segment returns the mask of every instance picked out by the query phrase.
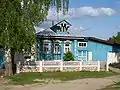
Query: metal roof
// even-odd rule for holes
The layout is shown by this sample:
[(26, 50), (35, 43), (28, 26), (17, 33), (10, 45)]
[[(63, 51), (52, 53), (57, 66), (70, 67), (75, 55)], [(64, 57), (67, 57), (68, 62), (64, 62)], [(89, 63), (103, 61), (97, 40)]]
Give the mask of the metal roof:
[(35, 34), (38, 36), (55, 36), (56, 33), (49, 28), (47, 29), (46, 29)]

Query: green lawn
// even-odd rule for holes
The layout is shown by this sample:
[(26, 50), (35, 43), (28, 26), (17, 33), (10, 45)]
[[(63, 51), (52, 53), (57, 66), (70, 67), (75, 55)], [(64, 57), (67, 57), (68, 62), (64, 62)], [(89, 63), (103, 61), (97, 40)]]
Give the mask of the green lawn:
[(120, 90), (120, 82), (119, 82), (113, 85), (108, 86), (105, 88), (100, 90)]
[(44, 79), (52, 79), (65, 81), (70, 80), (80, 79), (85, 78), (101, 78), (114, 75), (117, 73), (109, 72), (49, 72), (39, 73), (33, 72), (29, 72), (27, 73), (20, 73), (20, 74), (8, 77), (8, 79), (10, 79), (13, 84), (28, 84), (35, 83), (34, 80), (37, 79), (41, 80)]

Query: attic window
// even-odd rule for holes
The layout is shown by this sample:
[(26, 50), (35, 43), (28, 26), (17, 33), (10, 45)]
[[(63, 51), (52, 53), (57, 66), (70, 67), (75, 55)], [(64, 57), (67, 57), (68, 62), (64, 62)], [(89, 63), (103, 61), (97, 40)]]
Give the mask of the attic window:
[(87, 42), (78, 42), (78, 46), (81, 47), (87, 47)]
[(62, 32), (68, 31), (67, 30), (67, 28), (65, 23), (63, 23), (60, 25), (61, 31)]

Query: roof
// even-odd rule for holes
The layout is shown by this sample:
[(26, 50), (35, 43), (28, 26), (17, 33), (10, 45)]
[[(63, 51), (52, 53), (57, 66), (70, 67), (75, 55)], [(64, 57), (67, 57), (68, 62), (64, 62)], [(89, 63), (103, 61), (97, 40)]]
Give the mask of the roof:
[(111, 45), (115, 43), (110, 42), (107, 40), (105, 40), (93, 37), (88, 37), (88, 41), (89, 40), (101, 43), (106, 44), (108, 44)]
[(63, 20), (61, 21), (56, 24), (55, 25), (61, 24), (60, 23), (65, 21), (68, 25), (72, 26), (70, 23), (65, 20)]
[[(42, 31), (41, 31), (36, 34), (37, 36), (37, 38), (42, 38), (47, 39), (51, 38), (52, 39), (83, 39), (97, 42), (109, 45), (113, 45), (114, 44), (115, 46), (116, 43), (111, 42), (107, 40), (100, 39), (95, 37), (90, 37), (79, 35), (74, 35), (67, 33), (69, 34), (57, 34), (52, 30), (50, 29), (54, 28), (55, 25), (56, 26), (62, 22), (64, 22), (64, 21), (69, 25), (71, 26), (71, 24), (65, 20), (63, 20), (59, 22), (58, 23), (51, 27)], [(116, 44), (119, 45), (120, 45), (120, 44)]]
[[(72, 36), (68, 35), (62, 35), (64, 36), (60, 35), (54, 35), (42, 37), (38, 35), (38, 38), (42, 38), (47, 39), (51, 38), (52, 39), (72, 39), (70, 40), (79, 39), (77, 40), (81, 39), (88, 40), (101, 43), (109, 45), (111, 45), (115, 44), (115, 43), (107, 41), (107, 40), (100, 39), (95, 37), (91, 37), (81, 36), (74, 36), (70, 35)], [(116, 44), (119, 45), (120, 45), (120, 44)]]
[[(109, 41), (101, 39), (94, 37), (90, 37), (79, 35), (65, 34), (56, 34), (55, 32), (48, 28), (49, 29), (46, 29), (37, 33), (36, 32), (37, 38), (42, 38), (47, 39), (51, 38), (52, 39), (73, 39), (71, 40), (76, 39), (83, 39), (97, 42), (105, 44), (110, 44), (108, 45), (116, 44)], [(118, 45), (120, 45), (119, 43)]]
[(49, 28), (52, 29), (62, 22), (66, 22), (69, 26), (72, 26), (70, 23), (65, 20), (63, 20), (59, 22), (51, 27)]
[(54, 36), (56, 33), (50, 29), (48, 29), (50, 28), (46, 29), (35, 34), (38, 36)]

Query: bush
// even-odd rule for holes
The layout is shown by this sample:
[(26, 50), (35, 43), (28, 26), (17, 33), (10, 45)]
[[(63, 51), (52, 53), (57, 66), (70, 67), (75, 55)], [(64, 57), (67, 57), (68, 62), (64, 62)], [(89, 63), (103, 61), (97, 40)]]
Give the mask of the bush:
[(73, 54), (69, 51), (65, 53), (63, 58), (65, 62), (66, 61), (74, 61), (74, 59)]
[(120, 63), (111, 63), (113, 64), (109, 64), (109, 66), (120, 69)]

